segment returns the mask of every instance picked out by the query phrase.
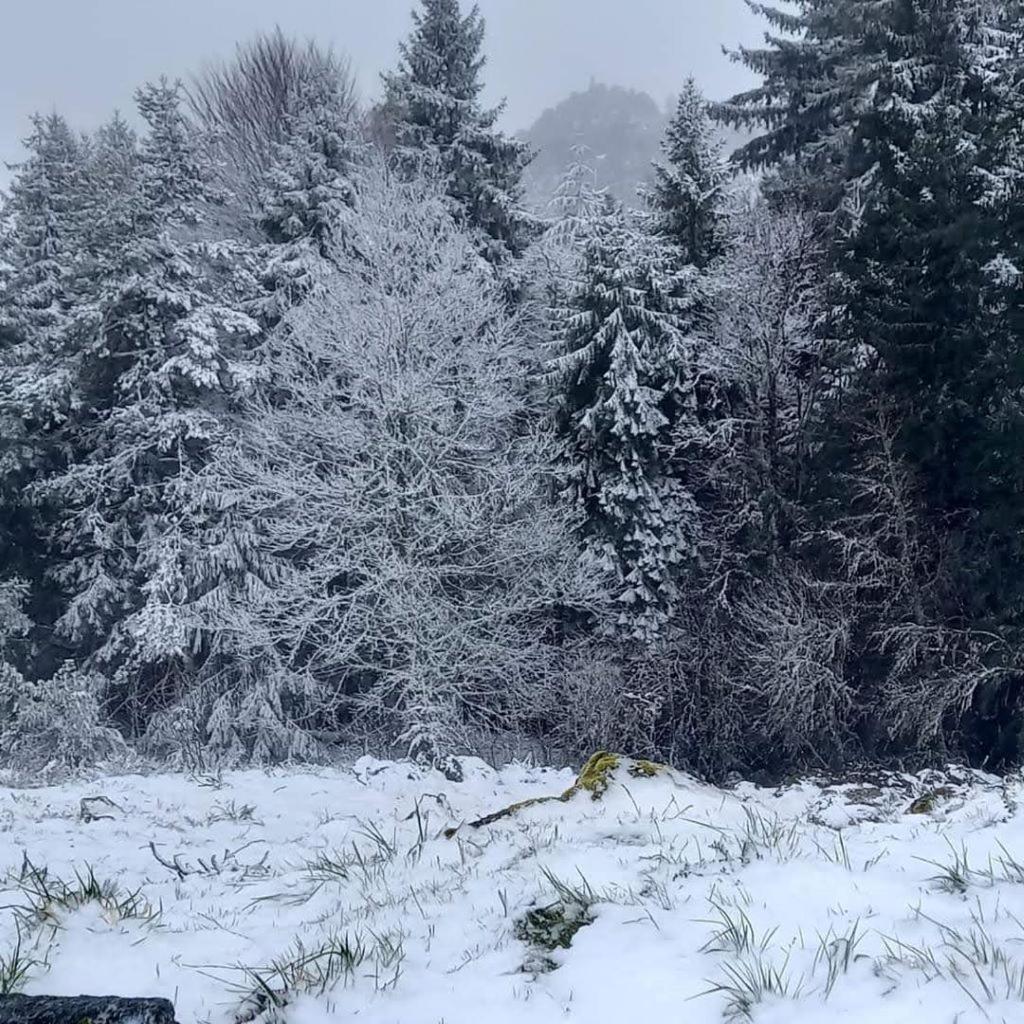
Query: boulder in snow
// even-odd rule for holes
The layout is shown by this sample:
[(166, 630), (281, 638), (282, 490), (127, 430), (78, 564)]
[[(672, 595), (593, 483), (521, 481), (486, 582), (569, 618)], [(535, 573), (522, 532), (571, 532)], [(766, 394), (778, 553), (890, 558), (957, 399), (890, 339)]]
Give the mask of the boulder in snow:
[(0, 1024), (82, 1024), (87, 1021), (91, 1024), (176, 1024), (173, 1004), (165, 999), (131, 999), (116, 997), (62, 997), (11, 995), (0, 997)]

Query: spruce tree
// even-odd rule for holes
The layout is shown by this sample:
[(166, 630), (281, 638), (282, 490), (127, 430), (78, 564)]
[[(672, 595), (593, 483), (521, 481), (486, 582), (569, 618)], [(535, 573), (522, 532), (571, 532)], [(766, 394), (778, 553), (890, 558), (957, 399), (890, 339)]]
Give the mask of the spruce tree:
[(679, 570), (696, 551), (696, 511), (691, 496), (672, 476), (669, 464), (673, 435), (690, 404), (685, 397), (685, 343), (679, 315), (677, 264), (673, 250), (643, 232), (621, 209), (611, 208), (589, 227), (584, 237), (580, 269), (556, 315), (559, 332), (559, 353), (552, 366), (569, 492), (584, 514), (583, 543), (599, 564), (617, 580), (618, 628), (627, 635), (647, 641), (657, 636), (676, 606)]
[(48, 514), (35, 498), (35, 486), (60, 466), (67, 455), (60, 434), (75, 404), (74, 385), (62, 362), (79, 309), (87, 300), (78, 271), (83, 229), (82, 207), (87, 146), (58, 114), (32, 118), (32, 131), (25, 141), (28, 157), (17, 169), (4, 208), (4, 246), (0, 260), (0, 378), (0, 562), (7, 573), (22, 576), (31, 583), (32, 615), (49, 619), (51, 610), (45, 596), (44, 578), (51, 561), (43, 540)]
[(548, 215), (543, 232), (537, 244), (531, 247), (524, 262), (525, 276), (533, 282), (546, 308), (552, 309), (564, 306), (566, 291), (575, 285), (581, 250), (586, 240), (594, 231), (604, 215), (614, 208), (607, 190), (597, 187), (597, 172), (590, 160), (591, 154), (585, 146), (573, 148), (573, 159), (556, 188), (548, 207)]
[(805, 195), (833, 210), (844, 199), (859, 206), (881, 160), (897, 157), (901, 140), (891, 137), (886, 148), (871, 144), (878, 124), (900, 122), (909, 130), (916, 119), (927, 116), (930, 100), (942, 93), (969, 98), (988, 79), (1008, 22), (1015, 20), (1006, 5), (988, 0), (800, 0), (793, 11), (753, 0), (746, 0), (749, 7), (766, 18), (773, 30), (762, 49), (739, 48), (732, 56), (764, 79), (761, 85), (712, 108), (715, 117), (730, 124), (761, 131), (733, 156), (744, 167), (785, 169), (799, 178)]
[(669, 125), (662, 145), (664, 161), (655, 165), (655, 180), (646, 197), (652, 213), (654, 231), (676, 245), (680, 252), (682, 264), (704, 269), (722, 252), (724, 240), (723, 193), (728, 180), (721, 144), (716, 138), (707, 103), (693, 79), (688, 79), (679, 98), (675, 114)]
[[(719, 115), (741, 123), (767, 123), (768, 129), (739, 155), (746, 163), (796, 164), (799, 198), (832, 214), (832, 329), (846, 354), (841, 403), (838, 390), (829, 408), (848, 429), (820, 449), (828, 455), (816, 487), (839, 522), (859, 499), (839, 483), (856, 477), (877, 440), (856, 425), (887, 422), (886, 451), (876, 466), (897, 466), (913, 483), (912, 525), (919, 542), (909, 598), (901, 605), (858, 563), (844, 562), (842, 570), (861, 583), (864, 684), (882, 691), (891, 721), (909, 686), (935, 704), (915, 738), (920, 743), (956, 726), (967, 708), (986, 723), (989, 738), (1011, 717), (1006, 710), (1024, 616), (1024, 592), (1010, 566), (1020, 560), (1024, 370), (1017, 333), (1022, 308), (1020, 207), (1022, 162), (1017, 137), (1020, 107), (1019, 10), (985, 0), (804, 0), (794, 15), (753, 4), (799, 39), (771, 38), (768, 47), (739, 57), (766, 77), (763, 86), (718, 109)], [(886, 480), (859, 480), (857, 494), (884, 493)]]
[(200, 239), (205, 202), (203, 165), (193, 135), (180, 110), (180, 87), (163, 81), (137, 91), (138, 109), (148, 128), (139, 151), (131, 232), (113, 247), (100, 287), (97, 316), (84, 324), (71, 366), (78, 395), (77, 413), (65, 430), (71, 455), (65, 469), (46, 483), (46, 497), (62, 510), (55, 539), (64, 558), (57, 577), (68, 598), (58, 629), (84, 660), (112, 676), (117, 697), (126, 701), (132, 726), (141, 726), (152, 707), (171, 698), (198, 654), (196, 636), (182, 614), (205, 563), (186, 513), (189, 498), (184, 473), (200, 465), (221, 434), (221, 420), (242, 353), (257, 333), (257, 324), (239, 307), (255, 286), (248, 280), (245, 248)]
[(30, 156), (19, 166), (6, 203), (6, 215), (10, 225), (5, 261), (9, 266), (1, 315), (6, 333), (22, 341), (39, 342), (62, 331), (74, 302), (70, 280), (80, 220), (78, 216), (84, 169), (83, 141), (75, 135), (63, 117), (53, 114), (46, 117), (37, 116), (32, 119), (32, 132), (24, 142)]
[(532, 234), (532, 223), (522, 210), (521, 174), (529, 161), (528, 148), (495, 128), (503, 107), (487, 109), (481, 103), (483, 84), (480, 76), (486, 62), (482, 54), (485, 24), (476, 6), (463, 16), (458, 0), (422, 0), (422, 9), (413, 13), (414, 30), (402, 47), (398, 69), (385, 75), (385, 113), (399, 157), (413, 173), (430, 164), (446, 183), (454, 214), (460, 223), (480, 233), (483, 252), (494, 264), (522, 254)]
[(83, 289), (97, 298), (102, 289), (102, 280), (112, 274), (120, 250), (135, 234), (142, 203), (142, 183), (139, 164), (140, 158), (137, 134), (120, 114), (115, 114), (113, 118), (99, 129), (93, 138), (85, 170), (84, 194), (80, 213), (83, 263), (80, 273), (93, 277), (89, 283), (83, 282)]
[(351, 180), (357, 158), (353, 126), (347, 121), (350, 103), (344, 84), (332, 66), (308, 75), (297, 89), (296, 108), (288, 115), (283, 141), (274, 146), (271, 167), (262, 190), (260, 226), (270, 244), (264, 282), (272, 297), (266, 313), (273, 322), (285, 309), (310, 291), (330, 270), (333, 250), (342, 242), (344, 221), (354, 203), (355, 191)]

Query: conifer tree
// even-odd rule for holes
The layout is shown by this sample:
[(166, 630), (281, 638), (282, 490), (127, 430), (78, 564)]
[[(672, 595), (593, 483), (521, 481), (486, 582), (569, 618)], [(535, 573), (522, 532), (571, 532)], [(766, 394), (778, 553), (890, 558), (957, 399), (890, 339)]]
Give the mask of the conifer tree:
[(397, 70), (385, 75), (385, 112), (399, 157), (413, 173), (425, 164), (432, 165), (445, 182), (458, 221), (481, 234), (483, 252), (494, 264), (521, 255), (532, 233), (532, 224), (522, 210), (521, 177), (530, 156), (526, 147), (495, 128), (503, 107), (488, 109), (481, 104), (483, 85), (480, 76), (486, 61), (482, 54), (485, 24), (476, 6), (463, 16), (458, 0), (422, 0), (422, 9), (413, 13), (414, 28), (409, 40), (401, 45), (401, 58)]
[(79, 272), (93, 278), (83, 289), (97, 296), (102, 286), (101, 281), (114, 271), (120, 249), (136, 234), (142, 202), (142, 182), (139, 163), (140, 158), (137, 134), (120, 114), (115, 114), (113, 118), (99, 129), (93, 138), (85, 171), (84, 193), (79, 217), (82, 227), (83, 266)]
[(8, 573), (21, 575), (32, 584), (32, 598), (37, 598), (50, 563), (41, 541), (45, 515), (33, 498), (33, 485), (54, 471), (66, 456), (59, 435), (74, 405), (74, 387), (61, 362), (80, 306), (88, 300), (78, 273), (83, 225), (81, 210), (87, 146), (58, 114), (32, 119), (32, 130), (25, 143), (29, 156), (17, 169), (4, 208), (4, 233), (0, 277), (0, 561)]
[(271, 244), (264, 280), (272, 299), (267, 312), (271, 321), (276, 320), (287, 306), (301, 298), (329, 272), (332, 251), (341, 241), (344, 221), (356, 199), (351, 177), (357, 156), (353, 126), (349, 123), (350, 103), (345, 84), (332, 65), (310, 74), (299, 84), (295, 110), (288, 115), (283, 141), (274, 146), (270, 171), (261, 193), (261, 228)]
[(569, 491), (584, 513), (583, 541), (586, 548), (617, 581), (618, 627), (627, 635), (642, 639), (654, 638), (669, 618), (676, 601), (679, 570), (695, 552), (697, 529), (693, 499), (672, 475), (669, 466), (673, 434), (689, 405), (684, 394), (685, 343), (675, 295), (680, 285), (673, 251), (641, 231), (619, 208), (605, 212), (586, 233), (578, 276), (568, 291), (564, 307), (556, 310), (560, 351), (552, 366)]
[(865, 84), (862, 71), (870, 46), (860, 47), (850, 31), (869, 5), (882, 13), (897, 0), (801, 0), (791, 9), (755, 0), (744, 0), (746, 5), (766, 19), (771, 31), (763, 48), (739, 48), (731, 56), (763, 79), (761, 84), (716, 106), (716, 117), (737, 127), (762, 129), (751, 142), (741, 147), (735, 159), (745, 167), (774, 166), (798, 153), (819, 172), (844, 161), (843, 134), (852, 122), (856, 97)]
[[(1015, 328), (1021, 321), (1020, 151), (1014, 141), (1021, 107), (1019, 52), (1013, 30), (1020, 12), (987, 0), (804, 0), (794, 15), (754, 3), (777, 26), (800, 38), (771, 38), (765, 50), (740, 52), (739, 58), (766, 77), (763, 86), (719, 108), (719, 115), (740, 123), (766, 122), (768, 129), (739, 155), (748, 164), (797, 162), (801, 199), (833, 215), (831, 326), (846, 353), (841, 411), (844, 424), (887, 422), (886, 450), (875, 466), (898, 466), (914, 484), (912, 518), (919, 556), (911, 567), (913, 599), (899, 605), (867, 573), (861, 592), (867, 681), (898, 701), (911, 685), (933, 703), (928, 726), (914, 736), (920, 742), (957, 725), (967, 708), (984, 718), (989, 707), (1006, 707), (1024, 613), (1024, 592), (1010, 566), (1020, 560), (1024, 370)], [(850, 428), (827, 450), (832, 479), (853, 478), (875, 440)], [(858, 494), (884, 493), (886, 480), (860, 481)], [(827, 499), (835, 509), (857, 503), (856, 499), (831, 492)]]
[(801, 0), (792, 11), (754, 0), (745, 1), (775, 29), (762, 49), (740, 48), (731, 56), (764, 78), (761, 85), (712, 108), (716, 118), (737, 126), (761, 130), (752, 141), (738, 151), (734, 159), (744, 167), (780, 167), (800, 178), (805, 195), (833, 210), (844, 200), (859, 210), (880, 163), (897, 157), (905, 140), (899, 132), (882, 141), (876, 129), (899, 122), (903, 134), (913, 131), (914, 120), (928, 116), (928, 102), (941, 92), (966, 98), (979, 84), (979, 72), (991, 64), (994, 41), (1006, 8), (989, 0)]
[(10, 267), (4, 298), (2, 315), (7, 323), (7, 331), (24, 340), (37, 341), (62, 329), (73, 302), (69, 281), (76, 231), (79, 225), (77, 204), (83, 181), (83, 144), (60, 115), (52, 114), (46, 117), (37, 116), (32, 119), (32, 132), (24, 142), (30, 156), (18, 169), (6, 206), (11, 225), (6, 260)]
[(556, 188), (548, 208), (548, 215), (543, 232), (537, 244), (531, 246), (524, 261), (524, 275), (535, 283), (545, 308), (554, 309), (564, 305), (566, 290), (575, 284), (583, 244), (614, 205), (606, 189), (597, 188), (597, 172), (590, 160), (590, 152), (585, 145), (573, 148), (573, 159)]
[(720, 142), (716, 141), (707, 103), (692, 78), (684, 86), (662, 145), (664, 161), (655, 165), (655, 180), (647, 196), (648, 204), (652, 212), (654, 231), (677, 246), (682, 255), (681, 264), (703, 269), (722, 252), (724, 231), (723, 194), (728, 178)]
[[(693, 79), (689, 79), (683, 88), (663, 143), (664, 162), (655, 164), (655, 180), (645, 193), (650, 217), (649, 229), (673, 250), (680, 273), (678, 299), (688, 334), (696, 338), (711, 317), (710, 267), (725, 254), (727, 229), (725, 192), (729, 176), (709, 113), (708, 105)], [(693, 389), (699, 405), (698, 414), (703, 421), (709, 418), (709, 410), (704, 408), (715, 390), (714, 378), (706, 375), (704, 386)], [(702, 445), (683, 445), (686, 460), (693, 460)], [(680, 372), (694, 384), (698, 375), (695, 364)], [(672, 419), (688, 417), (681, 407), (670, 412)], [(680, 464), (675, 469), (680, 478), (689, 472)]]
[(115, 250), (100, 286), (97, 317), (84, 330), (72, 363), (80, 406), (66, 433), (73, 454), (65, 470), (46, 483), (46, 497), (62, 510), (56, 538), (65, 559), (57, 576), (68, 597), (58, 628), (84, 659), (114, 676), (116, 692), (127, 701), (136, 726), (151, 705), (169, 697), (177, 676), (196, 656), (195, 641), (179, 613), (204, 562), (182, 516), (188, 496), (182, 491), (182, 471), (200, 464), (220, 433), (220, 419), (241, 353), (257, 332), (257, 324), (239, 308), (242, 296), (254, 294), (252, 280), (237, 284), (246, 271), (245, 252), (228, 244), (199, 240), (204, 204), (204, 175), (199, 152), (180, 110), (180, 87), (163, 81), (138, 90), (138, 107), (148, 129), (137, 160), (137, 208), (126, 212), (134, 228)]
[(591, 153), (584, 145), (573, 148), (573, 159), (566, 169), (552, 197), (549, 207), (552, 219), (548, 227), (550, 237), (568, 244), (577, 243), (585, 239), (599, 222), (601, 217), (613, 209), (614, 205), (607, 190), (597, 186), (597, 171), (591, 161)]

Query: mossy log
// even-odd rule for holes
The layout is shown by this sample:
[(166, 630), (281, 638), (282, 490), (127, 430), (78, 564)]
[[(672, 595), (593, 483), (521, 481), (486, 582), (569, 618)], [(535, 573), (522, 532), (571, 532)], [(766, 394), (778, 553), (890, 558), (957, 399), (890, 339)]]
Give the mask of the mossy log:
[(453, 838), (461, 827), (478, 829), (514, 815), (526, 808), (548, 803), (567, 803), (579, 794), (585, 792), (590, 794), (593, 800), (600, 800), (608, 790), (617, 769), (624, 765), (631, 778), (652, 778), (667, 771), (667, 767), (647, 760), (631, 758), (601, 750), (592, 756), (583, 767), (572, 786), (560, 794), (533, 798), (517, 802), (487, 816), (454, 828), (447, 829), (444, 833), (446, 838)]

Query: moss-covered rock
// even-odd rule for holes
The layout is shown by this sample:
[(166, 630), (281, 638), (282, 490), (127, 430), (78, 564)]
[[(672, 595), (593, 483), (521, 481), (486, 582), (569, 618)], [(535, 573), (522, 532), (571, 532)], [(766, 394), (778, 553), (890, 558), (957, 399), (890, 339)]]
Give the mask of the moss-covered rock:
[(930, 814), (936, 807), (940, 803), (955, 795), (955, 791), (950, 786), (941, 786), (937, 788), (927, 791), (914, 800), (906, 813), (920, 815)]
[(532, 909), (516, 922), (514, 930), (517, 938), (541, 950), (552, 952), (557, 949), (569, 949), (574, 937), (579, 930), (591, 922), (590, 914), (583, 905), (559, 902), (546, 906)]
[(580, 792), (588, 792), (595, 801), (606, 793), (615, 772), (620, 766), (622, 758), (618, 755), (602, 751), (593, 755), (582, 768), (573, 786), (563, 793), (561, 799), (567, 801)]
[(636, 779), (649, 779), (665, 773), (668, 767), (647, 760), (630, 758), (623, 755), (600, 751), (592, 756), (584, 766), (573, 786), (564, 792), (560, 799), (566, 802), (581, 792), (589, 793), (592, 799), (600, 800), (606, 793), (620, 770), (630, 777)]
[(534, 974), (545, 973), (556, 969), (558, 965), (551, 955), (556, 951), (569, 949), (577, 933), (595, 920), (591, 909), (595, 898), (589, 891), (576, 891), (552, 878), (561, 897), (556, 902), (533, 908), (515, 922), (514, 931), (516, 938), (528, 945), (530, 952), (523, 966), (524, 971)]

